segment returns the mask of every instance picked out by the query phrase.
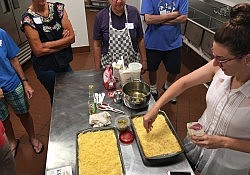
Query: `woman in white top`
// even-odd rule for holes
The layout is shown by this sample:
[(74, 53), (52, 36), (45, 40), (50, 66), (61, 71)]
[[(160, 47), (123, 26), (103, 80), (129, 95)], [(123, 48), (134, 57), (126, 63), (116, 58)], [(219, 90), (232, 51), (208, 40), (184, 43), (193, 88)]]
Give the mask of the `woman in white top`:
[(180, 94), (188, 88), (204, 83), (212, 81), (207, 93), (206, 98), (207, 107), (199, 121), (203, 126), (205, 130), (205, 135), (201, 136), (196, 136), (186, 137), (184, 141), (185, 154), (193, 166), (204, 175), (220, 175), (222, 174), (231, 175), (235, 174), (240, 175), (247, 175), (250, 167), (250, 46), (249, 42), (250, 38), (250, 4), (242, 3), (234, 6), (231, 10), (230, 17), (230, 21), (225, 23), (216, 31), (212, 48), (214, 56), (214, 59), (205, 65), (191, 73), (181, 78), (177, 81), (168, 89), (148, 112), (143, 116), (145, 129), (149, 132), (153, 129), (152, 125), (157, 115), (160, 108), (169, 101)]

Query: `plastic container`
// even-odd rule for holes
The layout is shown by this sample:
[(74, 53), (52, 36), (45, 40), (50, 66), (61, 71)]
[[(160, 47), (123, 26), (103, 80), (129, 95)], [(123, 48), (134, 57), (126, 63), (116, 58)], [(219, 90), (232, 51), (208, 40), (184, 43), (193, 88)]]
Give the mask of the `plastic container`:
[(141, 70), (142, 66), (142, 64), (137, 62), (132, 62), (134, 63), (130, 63), (128, 66), (128, 70), (130, 71), (132, 80), (136, 79), (140, 79)]
[(140, 70), (141, 72), (142, 64), (137, 62), (132, 62), (134, 63), (129, 63), (128, 68), (130, 70)]
[(119, 135), (119, 139), (122, 143), (127, 144), (131, 144), (134, 140), (134, 135), (132, 131), (128, 130), (124, 131), (122, 131)]
[(120, 131), (124, 131), (128, 129), (130, 125), (130, 121), (128, 117), (124, 116), (120, 116), (116, 118), (115, 123), (116, 128)]

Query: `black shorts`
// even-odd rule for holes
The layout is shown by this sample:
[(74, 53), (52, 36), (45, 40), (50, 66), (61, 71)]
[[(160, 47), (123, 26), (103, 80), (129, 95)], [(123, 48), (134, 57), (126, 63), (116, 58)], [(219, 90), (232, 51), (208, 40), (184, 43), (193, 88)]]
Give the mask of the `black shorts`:
[(172, 74), (176, 74), (175, 75), (180, 73), (181, 61), (181, 47), (168, 51), (163, 51), (146, 49), (147, 63), (148, 72), (149, 71), (157, 71), (161, 61), (163, 61), (166, 71)]

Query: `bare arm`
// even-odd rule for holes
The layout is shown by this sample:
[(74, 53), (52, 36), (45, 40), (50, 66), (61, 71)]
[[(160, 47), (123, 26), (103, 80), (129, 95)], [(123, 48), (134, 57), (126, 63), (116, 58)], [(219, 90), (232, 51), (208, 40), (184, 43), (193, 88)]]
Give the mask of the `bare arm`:
[(142, 70), (141, 74), (144, 74), (146, 72), (147, 68), (146, 52), (145, 47), (144, 38), (139, 38), (138, 41), (138, 45), (141, 58)]
[(2, 89), (0, 87), (0, 99), (5, 97), (4, 96)]
[(159, 24), (167, 22), (176, 18), (181, 15), (178, 13), (180, 12), (176, 11), (171, 13), (158, 15), (145, 14), (145, 22), (148, 24)]
[(205, 134), (205, 135), (199, 137), (197, 136), (191, 136), (191, 140), (196, 144), (202, 147), (208, 148), (211, 149), (222, 148), (226, 148), (234, 150), (243, 152), (250, 153), (250, 149), (249, 144), (250, 146), (250, 140), (244, 139), (240, 139), (228, 137), (215, 135), (209, 135)]
[(64, 30), (63, 34), (63, 38), (59, 40), (43, 43), (43, 45), (51, 49), (56, 49), (60, 50), (65, 48), (74, 43), (75, 41), (75, 35), (73, 29), (73, 28), (67, 14), (66, 10), (64, 10), (64, 14), (62, 20), (62, 26)]
[(24, 27), (25, 34), (30, 45), (31, 49), (35, 55), (35, 56), (39, 57), (45, 55), (46, 55), (57, 52), (67, 47), (73, 43), (74, 43), (75, 39), (75, 37), (73, 29), (67, 15), (66, 11), (64, 11), (64, 15), (62, 19), (62, 26), (64, 30), (64, 33), (63, 38), (59, 39), (59, 40), (42, 43), (39, 37), (37, 30), (26, 24)]
[(100, 40), (94, 40), (94, 54), (95, 66), (96, 70), (100, 70), (100, 66), (101, 56), (101, 45), (102, 45)]
[(169, 101), (175, 97), (176, 97), (182, 93), (189, 88), (203, 83), (211, 81), (215, 73), (219, 68), (220, 67), (215, 67), (213, 64), (214, 60), (210, 61), (210, 62), (198, 69), (185, 76), (182, 77), (173, 84), (168, 89), (158, 100), (153, 106), (146, 114), (143, 118), (144, 120), (144, 126), (148, 133), (152, 128), (152, 124), (157, 116), (159, 109)]
[[(18, 75), (21, 80), (25, 79), (25, 75), (23, 71), (21, 66), (17, 57), (16, 57), (12, 59), (11, 60), (11, 64), (13, 68), (14, 68)], [(23, 81), (22, 84), (23, 82), (24, 89), (26, 93), (28, 98), (30, 99), (33, 95), (34, 91), (32, 87), (29, 85), (28, 81)]]
[(185, 23), (187, 20), (187, 15), (182, 15), (180, 16), (179, 16), (176, 18), (168, 21), (163, 24), (172, 25), (181, 23)]

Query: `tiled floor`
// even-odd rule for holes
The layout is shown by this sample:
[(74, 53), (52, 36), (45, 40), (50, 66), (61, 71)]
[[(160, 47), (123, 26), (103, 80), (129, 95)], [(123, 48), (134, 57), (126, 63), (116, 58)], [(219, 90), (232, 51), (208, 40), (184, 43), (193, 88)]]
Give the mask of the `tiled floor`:
[[(21, 143), (17, 152), (16, 161), (17, 175), (43, 175), (45, 168), (47, 147), (50, 124), (50, 119), (51, 111), (48, 94), (38, 80), (37, 80), (30, 62), (27, 63), (23, 65), (26, 75), (29, 79), (31, 84), (35, 90), (34, 97), (30, 101), (30, 111), (33, 117), (35, 128), (37, 135), (43, 142), (46, 148), (42, 154), (35, 154), (29, 142), (27, 134), (17, 118), (11, 114), (11, 118), (17, 139), (20, 138)], [(196, 121), (201, 114), (205, 107), (205, 98), (206, 88), (202, 85), (188, 90), (179, 97), (177, 104), (174, 105), (169, 103), (162, 108), (168, 115), (182, 140), (186, 134), (186, 122), (192, 121)], [(74, 53), (74, 59), (71, 65), (75, 71), (85, 69), (94, 69), (94, 65), (92, 49), (92, 42), (91, 38), (92, 32), (89, 33), (91, 52), (83, 53)], [(203, 60), (193, 52), (184, 47), (183, 52), (183, 62), (180, 77), (203, 64)], [(163, 65), (161, 65), (158, 74), (160, 74), (159, 79), (157, 84), (160, 90), (166, 76)], [(94, 12), (87, 12), (88, 30), (92, 31)], [(144, 77), (147, 83), (148, 82), (147, 73)]]

